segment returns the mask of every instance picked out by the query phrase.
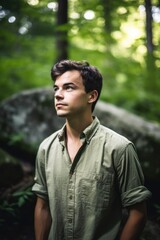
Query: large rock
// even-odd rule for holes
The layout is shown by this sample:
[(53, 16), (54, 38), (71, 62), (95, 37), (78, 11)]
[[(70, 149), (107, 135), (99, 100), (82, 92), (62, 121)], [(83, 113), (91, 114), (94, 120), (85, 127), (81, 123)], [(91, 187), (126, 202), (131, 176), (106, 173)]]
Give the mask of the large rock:
[(37, 148), (41, 141), (47, 136), (61, 127), (64, 122), (64, 119), (58, 118), (53, 107), (53, 95), (51, 89), (45, 88), (41, 88), (43, 89), (38, 89), (23, 91), (19, 93), (4, 101), (0, 106), (0, 141), (1, 147), (8, 151), (15, 156), (21, 158), (30, 162), (33, 162), (36, 154)]
[[(53, 105), (53, 98), (52, 89), (46, 88), (40, 88), (42, 89), (37, 89), (21, 92), (0, 104), (0, 137), (1, 147), (17, 157), (24, 159), (33, 163), (38, 146), (43, 139), (61, 127), (65, 120), (57, 117)], [(96, 107), (95, 113), (99, 118), (102, 124), (120, 133), (133, 141), (136, 146), (141, 163), (145, 174), (148, 179), (159, 180), (160, 172), (160, 125), (146, 121), (143, 119), (115, 106), (99, 101)]]

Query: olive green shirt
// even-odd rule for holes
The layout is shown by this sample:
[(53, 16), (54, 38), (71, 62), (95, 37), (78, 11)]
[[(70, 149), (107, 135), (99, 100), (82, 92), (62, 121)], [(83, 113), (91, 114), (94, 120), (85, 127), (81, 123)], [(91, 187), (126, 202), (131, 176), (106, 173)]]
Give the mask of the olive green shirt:
[(129, 140), (100, 124), (99, 120), (95, 117), (91, 125), (85, 129), (81, 135), (81, 141), (85, 144), (76, 156), (72, 163), (69, 157), (65, 143), (65, 126), (60, 130), (56, 132), (44, 140), (41, 144), (37, 155), (36, 166), (35, 183), (32, 190), (40, 197), (46, 199), (49, 203), (52, 220), (52, 224), (49, 239), (54, 240), (115, 240), (119, 230), (122, 218), (122, 208), (130, 206), (136, 203), (141, 202), (149, 198), (151, 194), (144, 185), (144, 179), (142, 171), (134, 146)]

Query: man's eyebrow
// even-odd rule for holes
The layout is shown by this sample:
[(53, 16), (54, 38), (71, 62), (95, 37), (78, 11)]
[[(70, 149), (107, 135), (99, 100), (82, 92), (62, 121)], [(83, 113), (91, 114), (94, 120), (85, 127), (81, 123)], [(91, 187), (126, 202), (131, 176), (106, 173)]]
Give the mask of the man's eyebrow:
[(53, 88), (58, 87), (55, 83), (53, 86)]
[[(62, 86), (64, 87), (69, 85), (73, 85), (76, 86), (76, 84), (72, 82), (67, 82), (69, 83), (64, 83)], [(55, 83), (53, 87), (60, 87), (57, 85)]]
[(71, 85), (76, 85), (76, 84), (72, 82), (67, 82), (69, 83), (64, 83), (63, 87), (64, 86)]

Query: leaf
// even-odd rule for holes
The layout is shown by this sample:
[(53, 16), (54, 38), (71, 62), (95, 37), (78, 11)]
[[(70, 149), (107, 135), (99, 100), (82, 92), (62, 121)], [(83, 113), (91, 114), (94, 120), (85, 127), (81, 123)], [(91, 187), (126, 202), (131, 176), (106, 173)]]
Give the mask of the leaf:
[(21, 207), (24, 205), (25, 201), (24, 197), (20, 197), (18, 202), (18, 206)]
[(12, 194), (14, 197), (17, 197), (25, 195), (25, 191), (18, 191)]

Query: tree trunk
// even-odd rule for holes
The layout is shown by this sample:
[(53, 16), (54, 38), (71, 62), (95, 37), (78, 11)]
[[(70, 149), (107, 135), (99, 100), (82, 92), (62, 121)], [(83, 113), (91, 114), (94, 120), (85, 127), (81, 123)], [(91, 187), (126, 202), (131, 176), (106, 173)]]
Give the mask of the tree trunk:
[(112, 0), (102, 0), (103, 12), (105, 24), (104, 26), (105, 34), (105, 38), (107, 43), (107, 47), (109, 47), (109, 46), (113, 41), (112, 36), (111, 38), (112, 29), (113, 31), (112, 26), (112, 18), (111, 14), (113, 10), (113, 5)]
[(105, 30), (109, 35), (112, 31), (112, 25), (111, 21), (112, 17), (111, 19), (112, 6), (112, 2), (111, 0), (107, 0), (106, 2), (106, 0), (102, 0), (104, 14), (105, 26)]
[(146, 75), (147, 73), (145, 87), (148, 92), (153, 93), (159, 92), (159, 84), (157, 76), (156, 66), (155, 63), (154, 49), (153, 38), (153, 28), (152, 24), (153, 20), (152, 15), (152, 0), (145, 0), (146, 18), (146, 45), (147, 49), (146, 62)]
[(153, 41), (152, 23), (152, 5), (151, 0), (145, 0), (146, 17), (146, 35), (147, 41), (146, 46), (147, 44), (147, 49), (148, 53), (153, 53), (154, 48)]
[(67, 37), (68, 29), (67, 25), (68, 23), (68, 0), (59, 0), (58, 3), (57, 19), (57, 23), (56, 40), (56, 44), (57, 58), (56, 60), (58, 61), (69, 58), (68, 57), (68, 35)]

